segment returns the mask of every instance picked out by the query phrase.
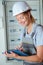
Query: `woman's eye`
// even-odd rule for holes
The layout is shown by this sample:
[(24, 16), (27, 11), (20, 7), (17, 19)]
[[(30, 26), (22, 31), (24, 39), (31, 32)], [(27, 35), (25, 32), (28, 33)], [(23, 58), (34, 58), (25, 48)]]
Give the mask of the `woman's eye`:
[(24, 17), (20, 17), (20, 19), (24, 19)]

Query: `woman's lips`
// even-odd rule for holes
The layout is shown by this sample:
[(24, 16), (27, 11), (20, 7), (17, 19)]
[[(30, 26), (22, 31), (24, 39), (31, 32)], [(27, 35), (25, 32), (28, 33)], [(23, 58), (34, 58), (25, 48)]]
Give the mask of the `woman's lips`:
[(21, 24), (25, 24), (25, 22), (21, 22)]

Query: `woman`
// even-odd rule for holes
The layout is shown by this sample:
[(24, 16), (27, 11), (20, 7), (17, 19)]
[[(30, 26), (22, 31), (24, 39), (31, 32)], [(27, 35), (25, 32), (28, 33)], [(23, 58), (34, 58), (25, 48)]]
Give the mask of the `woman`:
[[(28, 56), (20, 56), (12, 52), (11, 53), (11, 54), (6, 53), (8, 52), (5, 53), (7, 57), (10, 57), (23, 60), (31, 62), (42, 62), (43, 60), (43, 26), (40, 25), (35, 23), (35, 20), (31, 14), (31, 9), (29, 5), (25, 2), (24, 1), (22, 2), (16, 2), (13, 7), (13, 16), (15, 16), (18, 21), (18, 23), (24, 27), (26, 27), (27, 32), (26, 30), (27, 33), (25, 33), (29, 36), (27, 37), (32, 37), (32, 38), (34, 42), (34, 44), (37, 50), (37, 54), (36, 55)], [(22, 49), (21, 47), (20, 49)], [(33, 33), (34, 33), (34, 34), (33, 35)]]

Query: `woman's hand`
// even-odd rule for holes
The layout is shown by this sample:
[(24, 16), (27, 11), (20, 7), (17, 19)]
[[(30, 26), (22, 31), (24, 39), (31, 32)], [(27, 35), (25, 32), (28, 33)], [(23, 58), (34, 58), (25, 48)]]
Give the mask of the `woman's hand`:
[(14, 49), (17, 49), (21, 51), (23, 51), (23, 47), (17, 47)]
[(20, 56), (12, 52), (10, 54), (6, 52), (5, 53), (6, 57), (11, 58), (18, 58)]
[(18, 46), (14, 49), (17, 49), (21, 51), (23, 51), (23, 49), (22, 44)]
[[(6, 52), (5, 51), (5, 55), (10, 58), (19, 58), (19, 55), (15, 53), (11, 52), (10, 54)], [(16, 47), (15, 49), (19, 49), (17, 50), (23, 51), (22, 43), (21, 45)]]

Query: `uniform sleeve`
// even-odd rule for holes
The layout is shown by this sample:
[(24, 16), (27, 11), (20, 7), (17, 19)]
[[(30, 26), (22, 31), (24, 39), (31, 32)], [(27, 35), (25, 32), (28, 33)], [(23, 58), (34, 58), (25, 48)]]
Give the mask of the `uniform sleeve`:
[(40, 46), (43, 45), (43, 28), (42, 27), (38, 27), (36, 33), (36, 46)]

